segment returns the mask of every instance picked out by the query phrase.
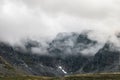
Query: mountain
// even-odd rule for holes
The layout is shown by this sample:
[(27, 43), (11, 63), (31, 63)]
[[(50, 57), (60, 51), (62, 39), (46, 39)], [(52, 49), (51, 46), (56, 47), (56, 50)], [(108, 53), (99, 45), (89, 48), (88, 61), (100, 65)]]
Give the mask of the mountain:
[[(9, 68), (14, 69), (14, 71), (19, 73), (22, 75), (30, 75), (49, 76), (62, 76), (71, 74), (86, 73), (106, 72), (119, 72), (120, 70), (119, 56), (120, 54), (118, 50), (114, 49), (116, 47), (110, 42), (106, 42), (104, 46), (103, 47), (99, 47), (98, 48), (99, 44), (97, 41), (93, 40), (88, 37), (88, 33), (85, 32), (85, 33), (78, 34), (80, 33), (59, 33), (56, 37), (55, 39), (48, 43), (47, 42), (47, 47), (43, 45), (44, 44), (37, 41), (31, 40), (29, 40), (24, 42), (24, 49), (19, 46), (12, 46), (9, 44), (1, 42), (0, 45), (0, 68), (0, 72), (4, 73), (4, 75), (8, 73), (6, 72), (10, 72), (11, 75), (12, 73), (5, 67), (4, 69), (3, 64), (4, 66), (9, 64)], [(36, 53), (32, 50), (34, 49), (41, 50), (36, 52), (39, 52), (37, 53)]]
[[(112, 47), (113, 47), (112, 44), (108, 43), (106, 43), (103, 48), (98, 51), (95, 55), (93, 59), (85, 66), (83, 70), (86, 72), (94, 72), (92, 71), (97, 72), (119, 72), (120, 70), (120, 61), (119, 63), (120, 57), (120, 52), (116, 50), (113, 50)], [(90, 66), (87, 66), (88, 65)]]

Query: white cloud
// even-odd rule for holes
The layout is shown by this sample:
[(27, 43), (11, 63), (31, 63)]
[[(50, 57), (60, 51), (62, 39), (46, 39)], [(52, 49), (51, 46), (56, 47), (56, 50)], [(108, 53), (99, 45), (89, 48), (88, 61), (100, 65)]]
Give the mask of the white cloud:
[[(97, 33), (92, 34), (93, 39), (94, 38), (97, 38), (97, 40), (106, 41), (106, 38), (107, 40), (109, 36), (113, 36), (118, 32), (120, 31), (120, 21), (119, 17), (120, 11), (120, 1), (118, 0), (18, 0), (1, 0), (0, 3), (0, 40), (8, 41), (12, 43), (13, 43), (20, 40), (21, 38), (28, 37), (50, 37), (48, 38), (54, 37), (57, 33), (62, 32), (80, 32), (87, 29), (96, 30), (94, 31), (99, 33), (95, 34)], [(104, 35), (103, 37), (101, 36)]]

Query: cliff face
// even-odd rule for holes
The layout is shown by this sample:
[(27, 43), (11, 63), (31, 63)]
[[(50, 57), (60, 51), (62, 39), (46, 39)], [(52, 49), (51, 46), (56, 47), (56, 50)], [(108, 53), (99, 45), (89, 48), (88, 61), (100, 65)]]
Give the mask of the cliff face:
[[(67, 33), (59, 33), (56, 38), (49, 43), (48, 44), (48, 48), (47, 46), (46, 50), (47, 55), (43, 55), (35, 54), (32, 50), (33, 47), (38, 47), (40, 43), (39, 43), (36, 41), (29, 41), (25, 43), (25, 47), (26, 49), (25, 51), (18, 47), (12, 47), (11, 45), (4, 43), (1, 42), (0, 45), (0, 67), (0, 72), (7, 74), (8, 73), (5, 73), (10, 71), (5, 71), (9, 69), (2, 67), (6, 65), (6, 61), (10, 65), (9, 67), (21, 73), (28, 75), (33, 75), (52, 76), (62, 76), (67, 74), (84, 73), (104, 72), (116, 72), (120, 70), (119, 65), (119, 52), (118, 50), (114, 50), (113, 47), (112, 43), (107, 43), (101, 48), (95, 48), (98, 46), (98, 42), (93, 40), (89, 39), (86, 33), (82, 34), (74, 33), (69, 34)], [(98, 49), (97, 50), (95, 55), (91, 54), (95, 49), (94, 48)]]
[[(110, 43), (106, 43), (103, 48), (98, 51), (98, 53), (96, 53), (93, 59), (85, 66), (83, 70), (86, 72), (119, 72), (120, 70), (120, 66), (119, 64), (120, 60), (119, 62), (120, 58), (120, 52), (115, 50), (112, 50), (111, 48), (111, 44)], [(87, 66), (88, 65), (90, 66)]]

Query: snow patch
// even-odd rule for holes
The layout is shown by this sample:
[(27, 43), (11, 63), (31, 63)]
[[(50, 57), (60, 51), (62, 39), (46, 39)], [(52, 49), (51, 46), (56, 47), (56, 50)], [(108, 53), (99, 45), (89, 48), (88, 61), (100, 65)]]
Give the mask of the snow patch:
[(57, 67), (61, 70), (62, 70), (63, 73), (66, 74), (68, 73), (60, 66)]

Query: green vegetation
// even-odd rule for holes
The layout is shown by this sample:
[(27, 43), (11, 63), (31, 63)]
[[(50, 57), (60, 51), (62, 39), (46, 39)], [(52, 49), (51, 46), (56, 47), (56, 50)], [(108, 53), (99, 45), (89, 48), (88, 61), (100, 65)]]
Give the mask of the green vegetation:
[(51, 77), (44, 77), (32, 76), (18, 76), (14, 77), (0, 77), (0, 80), (58, 80), (54, 78), (54, 79)]
[(103, 73), (99, 74), (82, 74), (76, 75), (66, 76), (61, 78), (51, 77), (47, 77), (33, 76), (23, 76), (9, 77), (0, 77), (0, 80), (120, 80), (120, 73)]
[(9, 70), (14, 70), (14, 68), (5, 60), (0, 56), (0, 63), (4, 64), (4, 68), (8, 69)]
[[(24, 72), (22, 70), (16, 69), (2, 57), (0, 55), (0, 77), (12, 77), (13, 76), (24, 75)], [(0, 78), (0, 79), (1, 80), (3, 79)]]
[(118, 73), (103, 73), (99, 74), (95, 73), (97, 74), (84, 74), (71, 76), (66, 76), (64, 80), (120, 80), (120, 74)]

